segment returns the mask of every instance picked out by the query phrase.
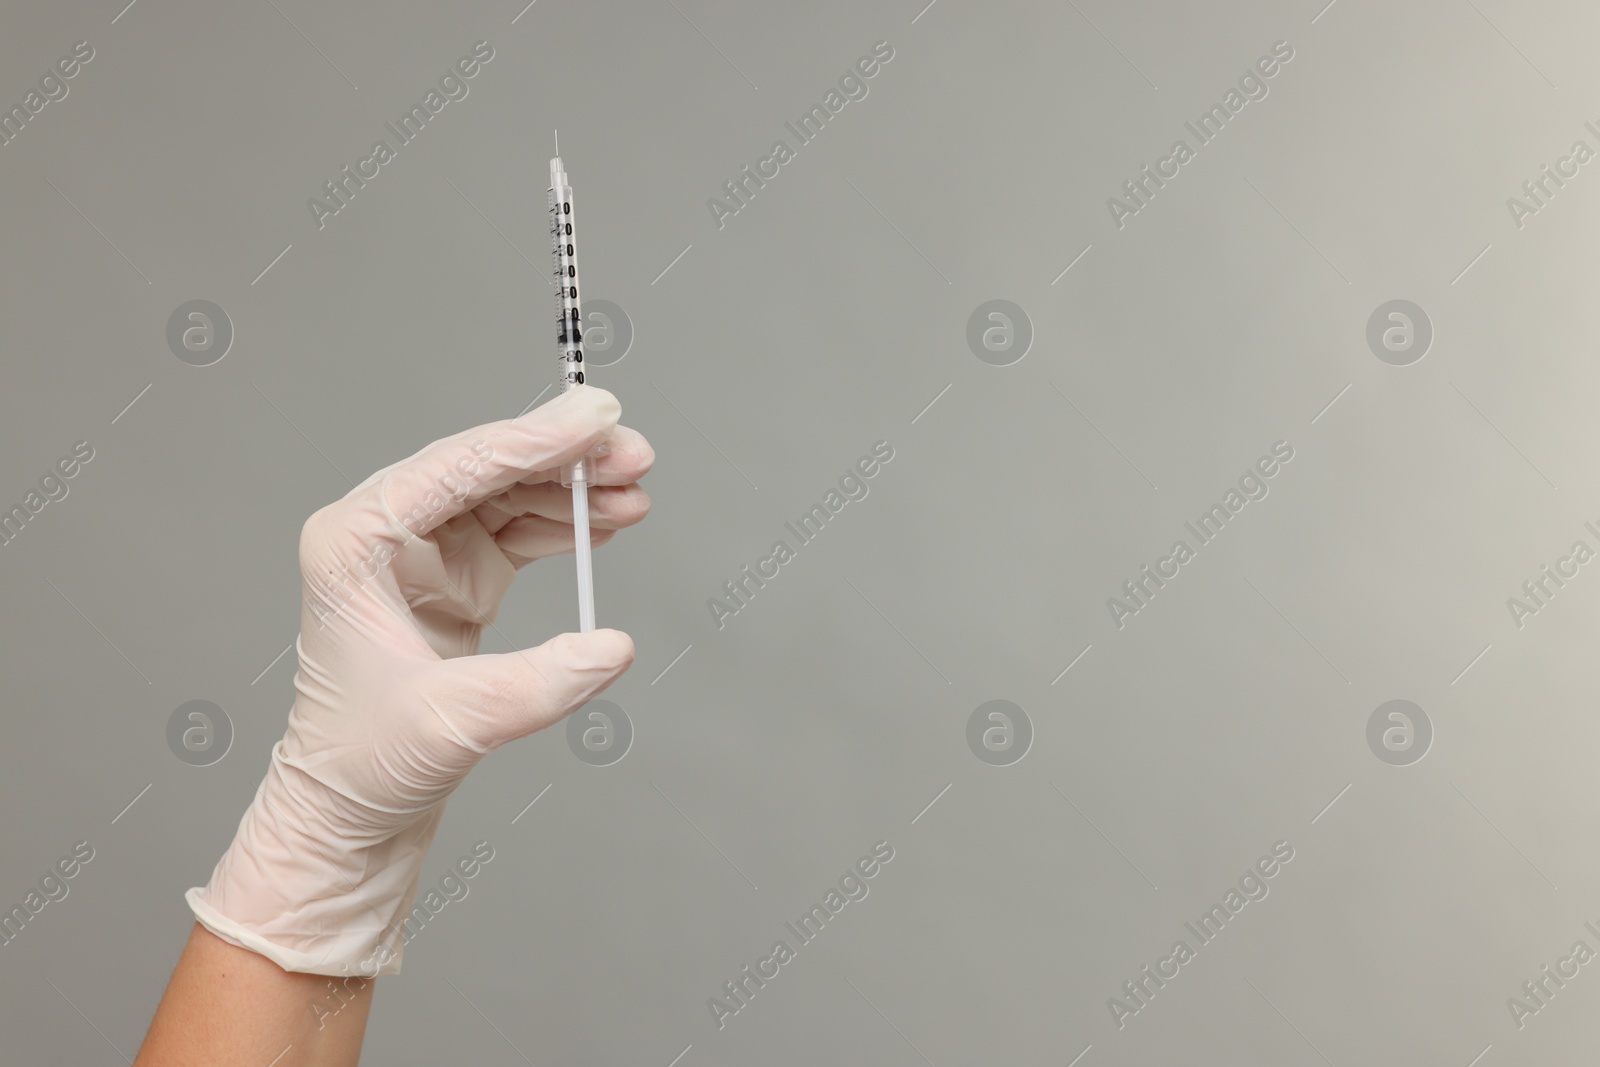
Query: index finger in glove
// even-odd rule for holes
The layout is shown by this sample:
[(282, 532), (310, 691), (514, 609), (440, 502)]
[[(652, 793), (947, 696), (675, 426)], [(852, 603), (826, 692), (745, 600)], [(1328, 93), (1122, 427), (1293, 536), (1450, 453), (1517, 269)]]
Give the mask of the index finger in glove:
[(394, 525), (419, 538), (536, 472), (563, 465), (583, 456), (613, 433), (620, 415), (620, 404), (609, 391), (581, 384), (516, 419), (487, 424), (435, 442), (415, 455), (376, 474), (361, 489), (374, 485)]
[[(590, 486), (622, 486), (636, 482), (650, 472), (655, 460), (655, 451), (640, 432), (625, 425), (617, 425), (606, 441), (604, 454), (586, 460), (587, 482)], [(557, 468), (534, 472), (520, 480), (520, 484), (526, 486), (555, 482), (560, 472)], [(518, 486), (512, 486), (508, 491), (514, 493), (518, 491)]]

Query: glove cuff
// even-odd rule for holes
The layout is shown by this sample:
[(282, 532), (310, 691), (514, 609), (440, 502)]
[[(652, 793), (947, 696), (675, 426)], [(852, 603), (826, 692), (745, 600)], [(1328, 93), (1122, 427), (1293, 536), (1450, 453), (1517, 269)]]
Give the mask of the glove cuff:
[(200, 923), (224, 941), (266, 957), (288, 971), (337, 976), (399, 974), (405, 941), (403, 925), (413, 906), (424, 859), (444, 812), (442, 802), (405, 827), (376, 834), (349, 830), (360, 820), (330, 822), (330, 814), (350, 802), (331, 804), (326, 796), (312, 802), (306, 792), (326, 788), (282, 759), (282, 741), (274, 749), (268, 774), (206, 886), (188, 889), (185, 898)]

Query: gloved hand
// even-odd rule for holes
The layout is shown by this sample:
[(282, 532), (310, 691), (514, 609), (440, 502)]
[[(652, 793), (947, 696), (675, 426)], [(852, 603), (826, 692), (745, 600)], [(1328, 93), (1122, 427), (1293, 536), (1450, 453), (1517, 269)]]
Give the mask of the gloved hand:
[(559, 485), (559, 467), (606, 444), (606, 453), (590, 461), (592, 542), (597, 545), (644, 517), (650, 501), (637, 483), (655, 457), (642, 435), (617, 424), (621, 406), (608, 391), (580, 385), (523, 416), (446, 438), (377, 473), (305, 523), (300, 542), (303, 602), (295, 701), (286, 734), (273, 750), (267, 775), (206, 887), (188, 890), (187, 899), (200, 922), (224, 940), (267, 957), (287, 970), (332, 975), (397, 973), (403, 948), (399, 925), (411, 910), (423, 861), (450, 793), (486, 752), (561, 720), (615, 680), (633, 661), (632, 639), (617, 630), (562, 634), (535, 648), (507, 654), (477, 655), (482, 627), (491, 623), (516, 570), (533, 559), (573, 550), (571, 493)]

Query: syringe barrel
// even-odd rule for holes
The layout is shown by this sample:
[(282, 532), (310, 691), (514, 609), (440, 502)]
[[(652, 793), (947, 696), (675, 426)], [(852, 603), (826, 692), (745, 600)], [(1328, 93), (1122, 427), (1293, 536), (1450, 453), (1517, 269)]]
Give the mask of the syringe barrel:
[(560, 157), (551, 160), (551, 184), (549, 190), (549, 202), (558, 340), (558, 378), (563, 392), (584, 381), (581, 315), (573, 220), (573, 198)]

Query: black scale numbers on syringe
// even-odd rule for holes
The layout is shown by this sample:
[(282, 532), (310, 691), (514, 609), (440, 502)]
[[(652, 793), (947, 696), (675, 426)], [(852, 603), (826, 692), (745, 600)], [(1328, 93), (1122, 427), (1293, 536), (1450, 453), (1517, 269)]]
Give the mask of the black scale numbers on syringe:
[(551, 162), (551, 186), (549, 192), (552, 246), (555, 268), (559, 345), (560, 379), (563, 391), (584, 382), (581, 321), (572, 209), (572, 192), (558, 154)]

